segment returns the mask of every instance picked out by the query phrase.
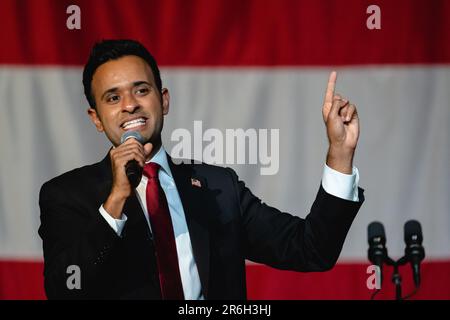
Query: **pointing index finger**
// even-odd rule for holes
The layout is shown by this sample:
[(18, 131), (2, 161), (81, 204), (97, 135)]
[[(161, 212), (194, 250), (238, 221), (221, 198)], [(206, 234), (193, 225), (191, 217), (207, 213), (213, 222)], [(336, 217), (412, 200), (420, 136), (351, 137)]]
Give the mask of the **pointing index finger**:
[(336, 71), (332, 71), (330, 74), (327, 86), (325, 97), (325, 103), (332, 103), (333, 100), (336, 83), (337, 77), (337, 73)]

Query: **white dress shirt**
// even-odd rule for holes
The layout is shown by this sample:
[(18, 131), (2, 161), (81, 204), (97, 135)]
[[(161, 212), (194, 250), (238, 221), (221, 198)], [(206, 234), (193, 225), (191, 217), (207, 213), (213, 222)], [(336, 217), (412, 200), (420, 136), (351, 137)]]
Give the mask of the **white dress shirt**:
[[(162, 146), (155, 155), (147, 162), (154, 162), (159, 164), (161, 168), (158, 174), (161, 186), (166, 196), (173, 226), (178, 257), (180, 272), (185, 300), (193, 300), (204, 299), (201, 290), (201, 285), (197, 267), (195, 262), (189, 233), (183, 207), (168, 163), (167, 154)], [(322, 186), (326, 192), (337, 197), (352, 201), (358, 201), (358, 191), (359, 173), (357, 168), (353, 167), (353, 171), (351, 175), (341, 173), (329, 167), (325, 164), (323, 172), (322, 182)], [(123, 228), (127, 219), (126, 215), (122, 213), (122, 219), (115, 219), (101, 206), (99, 209), (100, 213), (105, 219), (114, 231), (120, 236)], [(148, 179), (143, 175), (140, 183), (136, 189), (136, 193), (148, 224), (151, 229), (146, 202), (146, 188)]]
[[(195, 262), (189, 233), (182, 203), (171, 172), (165, 150), (162, 146), (155, 155), (148, 162), (158, 163), (161, 168), (158, 173), (159, 180), (166, 197), (173, 226), (181, 278), (183, 289), (185, 300), (193, 300), (204, 299), (201, 290), (201, 285), (197, 267)], [(136, 189), (137, 196), (142, 208), (147, 222), (151, 231), (151, 226), (148, 213), (146, 201), (146, 190), (148, 178), (143, 175), (140, 183)], [(121, 233), (127, 219), (126, 215), (122, 213), (122, 219), (113, 219), (101, 205), (100, 212), (119, 236)]]

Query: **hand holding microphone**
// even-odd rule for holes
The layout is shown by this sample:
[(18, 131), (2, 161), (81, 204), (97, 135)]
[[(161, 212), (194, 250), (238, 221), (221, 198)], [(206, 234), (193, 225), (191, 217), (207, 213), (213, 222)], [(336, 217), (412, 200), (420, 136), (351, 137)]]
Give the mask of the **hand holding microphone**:
[(142, 168), (144, 167), (146, 158), (150, 155), (153, 147), (152, 143), (141, 144), (145, 141), (137, 131), (126, 131), (121, 138), (121, 144), (110, 151), (111, 166), (112, 172), (112, 186), (110, 194), (103, 206), (106, 211), (115, 219), (120, 219), (122, 215), (122, 210), (126, 200), (130, 196), (141, 180), (142, 174)]

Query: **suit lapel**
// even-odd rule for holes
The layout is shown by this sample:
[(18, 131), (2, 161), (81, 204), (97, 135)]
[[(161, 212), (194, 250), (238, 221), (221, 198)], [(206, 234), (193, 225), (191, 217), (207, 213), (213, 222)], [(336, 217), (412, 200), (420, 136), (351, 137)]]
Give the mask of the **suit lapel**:
[[(171, 158), (167, 155), (168, 160), (183, 207), (187, 223), (195, 260), (198, 270), (204, 296), (206, 299), (208, 295), (210, 264), (210, 251), (209, 230), (207, 216), (208, 212), (206, 188), (206, 181), (201, 177), (196, 176), (195, 171), (192, 166), (184, 164), (174, 164)], [(193, 185), (191, 179), (196, 178), (203, 182), (201, 187)]]

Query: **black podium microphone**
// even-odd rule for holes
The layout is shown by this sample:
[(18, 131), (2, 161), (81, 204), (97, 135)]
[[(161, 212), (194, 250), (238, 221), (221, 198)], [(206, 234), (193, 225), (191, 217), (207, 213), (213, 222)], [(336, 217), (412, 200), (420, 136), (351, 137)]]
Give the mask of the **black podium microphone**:
[(380, 222), (376, 222), (376, 221), (369, 224), (368, 229), (368, 241), (369, 245), (368, 254), (368, 258), (373, 264), (378, 266), (380, 270), (380, 281), (381, 283), (383, 278), (382, 275), (382, 266), (387, 258), (387, 249), (385, 245), (386, 243), (385, 231), (383, 226)]
[[(125, 165), (126, 174), (133, 189), (135, 189), (139, 184), (141, 180), (143, 171), (143, 168), (139, 166), (138, 162), (135, 160), (131, 160)], [(144, 144), (144, 139), (140, 133), (136, 131), (126, 131), (121, 137), (121, 144), (125, 142), (127, 140), (131, 138), (132, 138), (136, 139), (139, 143)]]
[(422, 233), (421, 226), (419, 222), (415, 220), (410, 220), (405, 223), (404, 228), (404, 240), (406, 245), (405, 250), (405, 256), (410, 263), (413, 271), (413, 277), (416, 288), (420, 286), (420, 262), (424, 259), (425, 255), (424, 249), (422, 245), (423, 238)]

